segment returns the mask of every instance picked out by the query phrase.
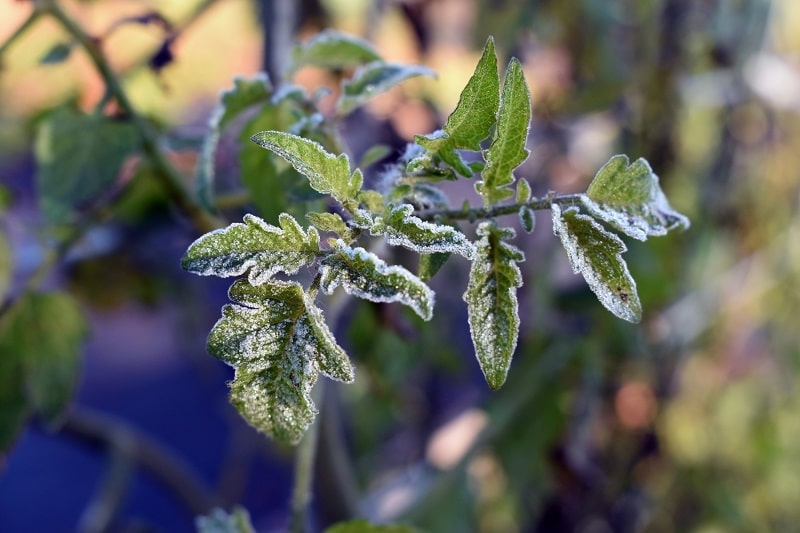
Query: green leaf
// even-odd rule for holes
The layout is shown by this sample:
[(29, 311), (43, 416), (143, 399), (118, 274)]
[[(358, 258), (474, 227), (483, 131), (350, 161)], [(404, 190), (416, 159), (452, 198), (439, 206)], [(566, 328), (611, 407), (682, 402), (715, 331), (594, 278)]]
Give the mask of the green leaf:
[(469, 326), (477, 358), (489, 386), (497, 390), (505, 381), (517, 343), (520, 322), (516, 289), (523, 284), (520, 270), (516, 263), (524, 261), (524, 254), (517, 247), (503, 242), (515, 236), (512, 228), (498, 228), (492, 221), (484, 221), (477, 227), (477, 255), (471, 266), (468, 285), (463, 297), (467, 305)]
[(236, 303), (223, 306), (222, 316), (210, 333), (207, 344), (209, 353), (237, 369), (231, 387), (231, 401), (247, 421), (258, 430), (279, 440), (294, 443), (298, 442), (317, 412), (310, 394), (320, 372), (334, 379), (349, 382), (353, 381), (353, 369), (346, 354), (336, 342), (325, 322), (322, 312), (304, 292), (298, 283), (272, 280), (262, 285), (254, 286), (243, 280), (237, 280), (230, 289), (229, 296)]
[(363, 177), (358, 169), (351, 175), (350, 170), (349, 160), (346, 154), (342, 154), (337, 157), (329, 153), (317, 142), (285, 132), (275, 131), (263, 131), (252, 136), (252, 140), (257, 144), (276, 153), (285, 159), (299, 172), (308, 178), (313, 189), (322, 194), (332, 195), (339, 202), (346, 205), (353, 203), (362, 185)]
[(359, 519), (336, 524), (325, 530), (325, 533), (419, 533), (419, 530), (410, 526), (399, 524), (388, 524), (374, 525), (366, 520)]
[(320, 213), (312, 212), (306, 214), (306, 219), (318, 229), (322, 231), (335, 233), (341, 236), (349, 234), (349, 230), (345, 222), (340, 215), (333, 213)]
[(71, 43), (67, 43), (61, 42), (54, 45), (39, 59), (39, 63), (45, 65), (50, 65), (64, 62), (70, 55), (73, 47)]
[(364, 168), (376, 163), (391, 154), (393, 150), (390, 146), (383, 144), (377, 144), (366, 150), (366, 152), (361, 157), (361, 159), (358, 165), (359, 168)]
[(608, 231), (590, 216), (581, 214), (576, 207), (567, 208), (562, 214), (560, 206), (553, 202), (552, 211), (554, 233), (560, 238), (575, 273), (581, 273), (589, 286), (604, 306), (616, 316), (633, 323), (639, 322), (642, 310), (635, 283), (621, 254), (626, 251), (626, 246), (618, 236)]
[[(29, 405), (25, 390), (23, 359), (25, 355), (19, 348), (19, 340), (24, 333), (24, 324), (20, 323), (20, 308), (19, 302), (4, 313), (0, 315), (0, 456), (10, 448), (21, 432), (30, 413)], [(0, 459), (0, 467), (3, 465)]]
[(0, 305), (1, 305), (6, 295), (11, 283), (13, 268), (13, 259), (10, 245), (6, 236), (5, 232), (0, 229)]
[(399, 302), (411, 307), (423, 320), (431, 320), (435, 296), (433, 292), (425, 283), (401, 266), (389, 266), (376, 255), (361, 248), (350, 248), (343, 241), (339, 240), (334, 243), (333, 253), (322, 260), (320, 270), (320, 286), (325, 293), (330, 294), (339, 284), (349, 294), (375, 302)]
[(532, 193), (531, 187), (528, 181), (524, 178), (518, 178), (516, 188), (515, 199), (516, 203), (526, 203), (530, 200)]
[(85, 115), (66, 108), (62, 108), (54, 112), (41, 123), (36, 135), (34, 151), (38, 168), (37, 173), (37, 183), (41, 208), (46, 221), (52, 224), (70, 223), (76, 211), (97, 200), (98, 195), (114, 183), (126, 158), (135, 154), (139, 148), (139, 138), (136, 130), (131, 123), (96, 115)]
[(318, 34), (304, 43), (295, 45), (291, 54), (291, 60), (286, 78), (290, 77), (302, 67), (309, 66), (330, 69), (341, 69), (353, 67), (380, 60), (380, 56), (369, 42), (354, 36), (333, 30), (327, 30)]
[(630, 164), (627, 155), (615, 155), (598, 172), (581, 201), (590, 214), (606, 222), (619, 231), (633, 238), (644, 241), (649, 236), (661, 236), (673, 229), (680, 227), (686, 229), (691, 225), (688, 218), (674, 210), (670, 205), (659, 185), (659, 179), (645, 159), (641, 158)]
[(509, 63), (504, 81), (497, 119), (497, 123), (491, 146), (484, 153), (486, 165), (481, 174), (482, 180), (476, 183), (476, 191), (483, 196), (485, 206), (489, 207), (502, 200), (510, 197), (515, 193), (506, 187), (514, 182), (513, 172), (529, 155), (526, 145), (531, 115), (530, 93), (519, 61), (514, 58)]
[(198, 161), (196, 179), (197, 195), (204, 207), (209, 210), (213, 210), (213, 186), (215, 175), (215, 158), (218, 144), (222, 130), (228, 123), (245, 110), (256, 104), (269, 101), (272, 95), (273, 90), (268, 78), (265, 74), (259, 74), (250, 79), (239, 77), (234, 78), (234, 87), (222, 93), (220, 101), (214, 110), (209, 120), (209, 130), (205, 137)]
[(475, 247), (464, 234), (452, 226), (424, 221), (413, 215), (414, 207), (408, 203), (397, 206), (388, 206), (383, 216), (375, 216), (369, 228), (370, 234), (374, 236), (383, 236), (390, 245), (403, 247), (419, 253), (434, 253), (439, 252), (456, 253), (470, 259), (474, 257)]
[(418, 277), (423, 281), (428, 281), (438, 272), (451, 256), (451, 254), (446, 252), (435, 252), (437, 253), (425, 254), (421, 254), (419, 260), (417, 272)]
[[(24, 293), (3, 316), (0, 331), (0, 358), (16, 359), (24, 372), (23, 386), (30, 407), (37, 412), (48, 425), (57, 426), (74, 392), (77, 382), (80, 359), (80, 346), (88, 331), (88, 327), (82, 314), (74, 299), (65, 293)], [(14, 363), (6, 359), (3, 366), (10, 365), (13, 374)], [(9, 391), (12, 401), (18, 392)]]
[(440, 159), (458, 171), (461, 175), (469, 177), (473, 175), (473, 171), (454, 150), (459, 149), (480, 150), (480, 142), (489, 136), (490, 129), (494, 125), (499, 104), (499, 79), (493, 38), (489, 38), (474, 72), (461, 94), (457, 106), (448, 119), (443, 129), (425, 136), (416, 136), (415, 141), (429, 152), (436, 154)]
[(252, 525), (249, 514), (246, 509), (236, 506), (230, 514), (221, 509), (217, 508), (213, 509), (208, 516), (199, 516), (195, 518), (195, 523), (198, 533), (255, 533), (255, 529)]
[(243, 223), (234, 223), (225, 228), (210, 232), (202, 236), (191, 244), (182, 259), (182, 266), (185, 270), (200, 275), (213, 275), (223, 277), (237, 276), (249, 271), (248, 278), (253, 285), (258, 285), (267, 281), (278, 272), (294, 274), (302, 267), (314, 261), (319, 248), (319, 235), (316, 229), (311, 226), (306, 232), (291, 215), (283, 213), (279, 217), (280, 227), (270, 225), (254, 215), (246, 214)]
[(377, 94), (384, 92), (413, 77), (422, 76), (436, 77), (433, 71), (425, 67), (417, 65), (403, 65), (386, 63), (382, 61), (376, 61), (358, 68), (351, 79), (343, 82), (342, 93), (337, 103), (337, 108), (340, 114), (344, 115), (361, 105)]
[(527, 206), (524, 205), (519, 208), (518, 214), (520, 219), (520, 224), (524, 231), (531, 233), (535, 228), (535, 214), (533, 210)]

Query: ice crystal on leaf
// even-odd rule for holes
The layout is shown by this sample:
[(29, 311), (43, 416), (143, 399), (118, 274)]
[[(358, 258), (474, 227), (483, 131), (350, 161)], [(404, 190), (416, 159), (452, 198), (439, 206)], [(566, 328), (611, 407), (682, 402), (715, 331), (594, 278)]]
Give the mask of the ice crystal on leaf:
[(514, 246), (502, 241), (515, 237), (511, 228), (499, 228), (489, 220), (478, 225), (477, 255), (471, 267), (467, 289), (463, 296), (468, 308), (468, 320), (472, 339), (478, 361), (490, 387), (496, 389), (503, 385), (516, 347), (520, 322), (516, 289), (522, 285), (522, 277), (517, 263), (525, 260), (523, 252)]
[(190, 245), (182, 260), (183, 268), (193, 273), (201, 275), (213, 275), (224, 277), (237, 276), (249, 271), (248, 278), (251, 284), (256, 285), (263, 283), (279, 272), (294, 274), (303, 266), (313, 261), (319, 249), (319, 235), (316, 229), (311, 226), (306, 232), (291, 215), (283, 213), (279, 217), (280, 227), (272, 226), (256, 216), (248, 214), (244, 216), (244, 223), (235, 223), (225, 228), (213, 231), (202, 236)]
[(334, 243), (333, 253), (322, 260), (320, 271), (321, 277), (320, 286), (325, 293), (330, 294), (337, 286), (341, 286), (348, 293), (361, 298), (376, 302), (399, 302), (411, 307), (423, 320), (431, 320), (435, 296), (433, 291), (416, 276), (401, 266), (389, 266), (376, 255), (361, 248), (350, 248), (340, 239)]
[(244, 280), (237, 280), (230, 289), (229, 296), (234, 303), (223, 307), (222, 316), (212, 329), (207, 342), (208, 352), (235, 368), (235, 376), (231, 384), (231, 401), (247, 421), (257, 429), (279, 440), (296, 443), (312, 421), (317, 411), (310, 394), (320, 372), (333, 379), (348, 382), (353, 380), (353, 369), (345, 352), (336, 342), (324, 319), (322, 312), (310, 299), (298, 283), (273, 280), (256, 287)]
[(633, 323), (639, 322), (642, 310), (635, 283), (621, 254), (626, 251), (626, 246), (617, 235), (608, 231), (590, 216), (579, 213), (577, 208), (573, 207), (568, 208), (562, 213), (560, 206), (554, 202), (552, 206), (553, 226), (554, 232), (560, 239), (565, 249), (574, 272), (582, 274), (587, 283), (598, 299), (608, 310), (618, 317)]
[(688, 218), (673, 209), (660, 187), (658, 178), (646, 160), (641, 157), (630, 165), (627, 155), (615, 155), (597, 173), (582, 200), (583, 205), (590, 214), (606, 222), (619, 231), (633, 238), (644, 241), (649, 236), (664, 236), (669, 231), (678, 227), (688, 228), (690, 224)]

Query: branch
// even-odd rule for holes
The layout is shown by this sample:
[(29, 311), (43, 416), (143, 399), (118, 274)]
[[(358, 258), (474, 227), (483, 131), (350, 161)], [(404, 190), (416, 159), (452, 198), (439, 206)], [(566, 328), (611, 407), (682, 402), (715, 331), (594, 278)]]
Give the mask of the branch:
[(498, 206), (490, 208), (469, 208), (465, 207), (460, 209), (431, 209), (422, 211), (416, 214), (421, 220), (436, 220), (442, 222), (465, 220), (472, 221), (489, 219), (499, 216), (517, 213), (521, 207), (525, 206), (533, 210), (541, 210), (550, 209), (553, 204), (557, 204), (565, 206), (578, 205), (584, 195), (579, 193), (575, 194), (557, 195), (552, 192), (541, 198), (533, 198), (527, 202)]
[(90, 444), (101, 446), (128, 458), (141, 466), (173, 492), (189, 511), (194, 515), (206, 514), (214, 507), (220, 504), (218, 496), (209, 489), (201, 478), (179, 457), (152, 438), (124, 421), (84, 408), (73, 408), (68, 414), (60, 433), (75, 437)]
[(169, 161), (159, 145), (157, 132), (153, 128), (137, 111), (129, 99), (118, 78), (100, 49), (98, 42), (89, 35), (74, 21), (66, 13), (55, 0), (40, 3), (39, 11), (48, 14), (57, 20), (63, 27), (86, 52), (122, 111), (129, 116), (140, 136), (144, 152), (153, 164), (164, 188), (178, 207), (191, 219), (197, 230), (204, 233), (223, 226), (222, 222), (202, 209), (192, 198), (183, 183), (181, 175)]

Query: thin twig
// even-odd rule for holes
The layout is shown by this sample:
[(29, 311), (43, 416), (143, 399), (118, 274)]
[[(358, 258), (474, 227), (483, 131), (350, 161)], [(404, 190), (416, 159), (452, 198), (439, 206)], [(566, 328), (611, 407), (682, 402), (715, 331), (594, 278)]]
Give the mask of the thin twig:
[(84, 408), (75, 407), (69, 412), (60, 433), (75, 437), (94, 445), (99, 445), (126, 456), (141, 466), (173, 492), (188, 510), (194, 515), (206, 514), (214, 507), (220, 504), (219, 498), (191, 468), (178, 456), (148, 435), (122, 420)]
[(578, 205), (584, 194), (571, 194), (561, 195), (549, 194), (541, 198), (533, 198), (527, 202), (517, 203), (489, 208), (434, 209), (426, 210), (420, 212), (416, 215), (423, 220), (437, 220), (443, 222), (462, 220), (485, 220), (504, 215), (516, 214), (523, 206), (533, 210), (541, 210), (550, 209), (554, 203), (565, 206)]
[[(306, 533), (308, 526), (308, 517), (310, 504), (312, 497), (312, 492), (315, 457), (317, 451), (319, 432), (319, 421), (315, 420), (308, 428), (296, 450), (295, 462), (294, 483), (291, 501), (291, 532), (296, 533)], [(313, 392), (317, 403), (322, 394), (325, 384), (325, 380), (319, 380), (316, 385)]]

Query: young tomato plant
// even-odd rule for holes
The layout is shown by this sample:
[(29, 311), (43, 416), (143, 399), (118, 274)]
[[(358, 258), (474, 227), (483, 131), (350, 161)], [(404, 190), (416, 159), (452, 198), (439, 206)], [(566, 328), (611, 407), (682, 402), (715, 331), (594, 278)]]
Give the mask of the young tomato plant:
[[(208, 207), (213, 205), (214, 156), (221, 130), (246, 111), (255, 109), (242, 133), (265, 151), (242, 150), (240, 160), (244, 178), (262, 212), (280, 212), (275, 225), (249, 213), (242, 222), (205, 234), (190, 245), (181, 266), (194, 274), (238, 278), (228, 291), (231, 300), (208, 336), (208, 352), (235, 368), (230, 400), (249, 424), (275, 439), (297, 444), (317, 414), (311, 393), (319, 374), (349, 383), (355, 378), (351, 360), (334, 336), (318, 303), (320, 292), (330, 296), (339, 286), (346, 294), (376, 302), (400, 302), (428, 321), (435, 311), (435, 292), (425, 283), (454, 254), (471, 263), (463, 295), (476, 357), (490, 388), (503, 386), (517, 343), (520, 325), (517, 294), (524, 281), (518, 264), (526, 258), (512, 242), (516, 230), (498, 224), (498, 216), (518, 212), (522, 229), (534, 230), (534, 210), (550, 210), (555, 234), (562, 243), (574, 272), (581, 274), (602, 305), (622, 320), (639, 322), (642, 311), (636, 285), (621, 254), (627, 250), (618, 233), (640, 240), (690, 226), (688, 219), (671, 208), (648, 162), (616, 154), (600, 169), (584, 194), (531, 196), (531, 185), (514, 171), (530, 155), (526, 147), (531, 116), (531, 96), (518, 60), (510, 60), (501, 81), (492, 38), (488, 40), (473, 74), (441, 131), (419, 135), (387, 173), (378, 190), (365, 188), (363, 174), (342, 151), (335, 122), (381, 91), (412, 77), (432, 74), (424, 67), (389, 64), (366, 42), (335, 32), (325, 32), (294, 50), (290, 73), (306, 65), (335, 69), (354, 68), (352, 76), (342, 80), (334, 117), (324, 117), (304, 90), (292, 85), (275, 87), (264, 77), (236, 80), (234, 88), (223, 94), (203, 149), (198, 174), (198, 195)], [(440, 182), (472, 178), (483, 205), (450, 209)], [(420, 255), (417, 273), (375, 254), (368, 244), (377, 238)], [(329, 202), (281, 200), (283, 190), (297, 191), (307, 185)], [(462, 221), (479, 222), (472, 239), (458, 227)], [(481, 156), (464, 158), (466, 152)]]

